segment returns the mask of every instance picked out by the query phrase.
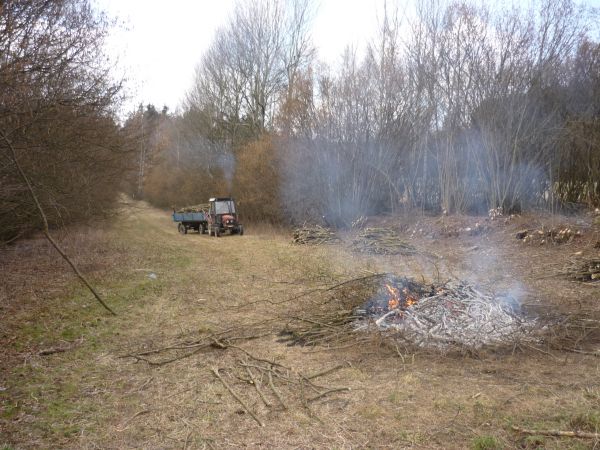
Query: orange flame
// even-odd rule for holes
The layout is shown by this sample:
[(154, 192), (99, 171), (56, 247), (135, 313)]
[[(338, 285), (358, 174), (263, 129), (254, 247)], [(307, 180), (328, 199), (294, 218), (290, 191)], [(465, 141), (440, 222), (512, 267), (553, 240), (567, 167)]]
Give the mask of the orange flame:
[(388, 309), (391, 310), (399, 308), (402, 305), (403, 308), (416, 304), (418, 300), (410, 294), (409, 290), (405, 287), (402, 291), (402, 295), (399, 290), (399, 289), (394, 287), (389, 284), (385, 284), (385, 286), (390, 295), (390, 299), (388, 301)]
[(391, 310), (398, 308), (400, 304), (400, 297), (398, 289), (391, 286), (392, 285), (386, 284), (386, 287), (391, 296), (388, 302), (388, 309)]

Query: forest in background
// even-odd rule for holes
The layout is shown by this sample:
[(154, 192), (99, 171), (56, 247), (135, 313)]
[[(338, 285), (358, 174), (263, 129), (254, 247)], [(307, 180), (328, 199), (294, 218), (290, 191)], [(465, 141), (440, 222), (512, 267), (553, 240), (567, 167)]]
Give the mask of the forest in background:
[(534, 208), (561, 210), (600, 206), (600, 56), (596, 12), (568, 0), (535, 2), (528, 6), (500, 7), (491, 2), (421, 0), (401, 12), (389, 1), (380, 20), (379, 29), (364, 52), (348, 47), (335, 68), (318, 60), (310, 35), (316, 7), (311, 0), (258, 0), (239, 2), (199, 62), (185, 102), (176, 113), (150, 105), (141, 106), (121, 124), (116, 116), (122, 97), (122, 82), (113, 80), (103, 43), (111, 28), (110, 20), (93, 9), (87, 0), (4, 1), (0, 16), (0, 240), (7, 242), (39, 227), (39, 215), (14, 161), (19, 161), (53, 226), (94, 219), (111, 211), (121, 191), (166, 208), (205, 202), (212, 195), (234, 195), (246, 220), (288, 224), (326, 218), (329, 223), (344, 227), (360, 216), (418, 209), (438, 213), (484, 213), (499, 206), (509, 213)]
[(151, 106), (131, 116), (126, 127), (146, 131), (135, 193), (164, 208), (203, 201), (210, 196), (231, 194), (239, 199), (245, 215), (249, 220), (297, 223), (325, 216), (331, 224), (348, 225), (355, 217), (417, 208), (434, 212), (483, 213), (500, 206), (508, 213), (533, 208), (570, 210), (582, 205), (600, 205), (600, 46), (594, 39), (596, 13), (569, 0), (539, 2), (530, 7), (496, 7), (493, 3), (420, 1), (413, 11), (397, 11), (389, 2), (374, 36), (363, 55), (347, 47), (336, 70), (318, 61), (309, 36), (314, 4), (307, 0), (283, 1), (267, 0), (239, 4), (227, 23), (216, 33), (212, 45), (197, 66), (196, 77), (180, 114), (158, 114)]

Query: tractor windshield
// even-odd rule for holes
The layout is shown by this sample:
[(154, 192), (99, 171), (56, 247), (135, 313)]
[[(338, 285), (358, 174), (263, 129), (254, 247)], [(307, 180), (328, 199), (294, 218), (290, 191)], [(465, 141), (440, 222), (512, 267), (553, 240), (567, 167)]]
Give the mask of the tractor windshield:
[(222, 214), (234, 214), (235, 212), (235, 205), (233, 201), (229, 200), (230, 201), (216, 201), (215, 204), (215, 214), (219, 215)]

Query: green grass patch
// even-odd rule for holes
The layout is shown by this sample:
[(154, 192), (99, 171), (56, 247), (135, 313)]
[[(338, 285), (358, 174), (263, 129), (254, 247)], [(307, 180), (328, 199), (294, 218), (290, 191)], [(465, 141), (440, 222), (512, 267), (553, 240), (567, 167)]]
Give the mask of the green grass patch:
[(592, 411), (588, 411), (577, 414), (570, 418), (569, 423), (570, 428), (581, 431), (596, 432), (600, 431), (600, 410), (593, 410)]
[(503, 447), (499, 440), (493, 436), (480, 436), (472, 440), (471, 449), (474, 450), (501, 450)]
[(530, 450), (541, 450), (545, 449), (546, 439), (544, 436), (536, 435), (526, 436), (523, 442), (523, 447)]

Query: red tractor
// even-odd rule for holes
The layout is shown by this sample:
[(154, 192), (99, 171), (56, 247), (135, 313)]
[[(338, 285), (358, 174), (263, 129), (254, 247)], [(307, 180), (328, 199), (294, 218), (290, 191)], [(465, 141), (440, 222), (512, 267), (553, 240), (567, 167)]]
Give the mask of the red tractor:
[(208, 227), (208, 231), (209, 235), (218, 237), (223, 233), (228, 231), (232, 234), (238, 234), (243, 235), (244, 233), (243, 225), (239, 223), (234, 198), (209, 198)]

